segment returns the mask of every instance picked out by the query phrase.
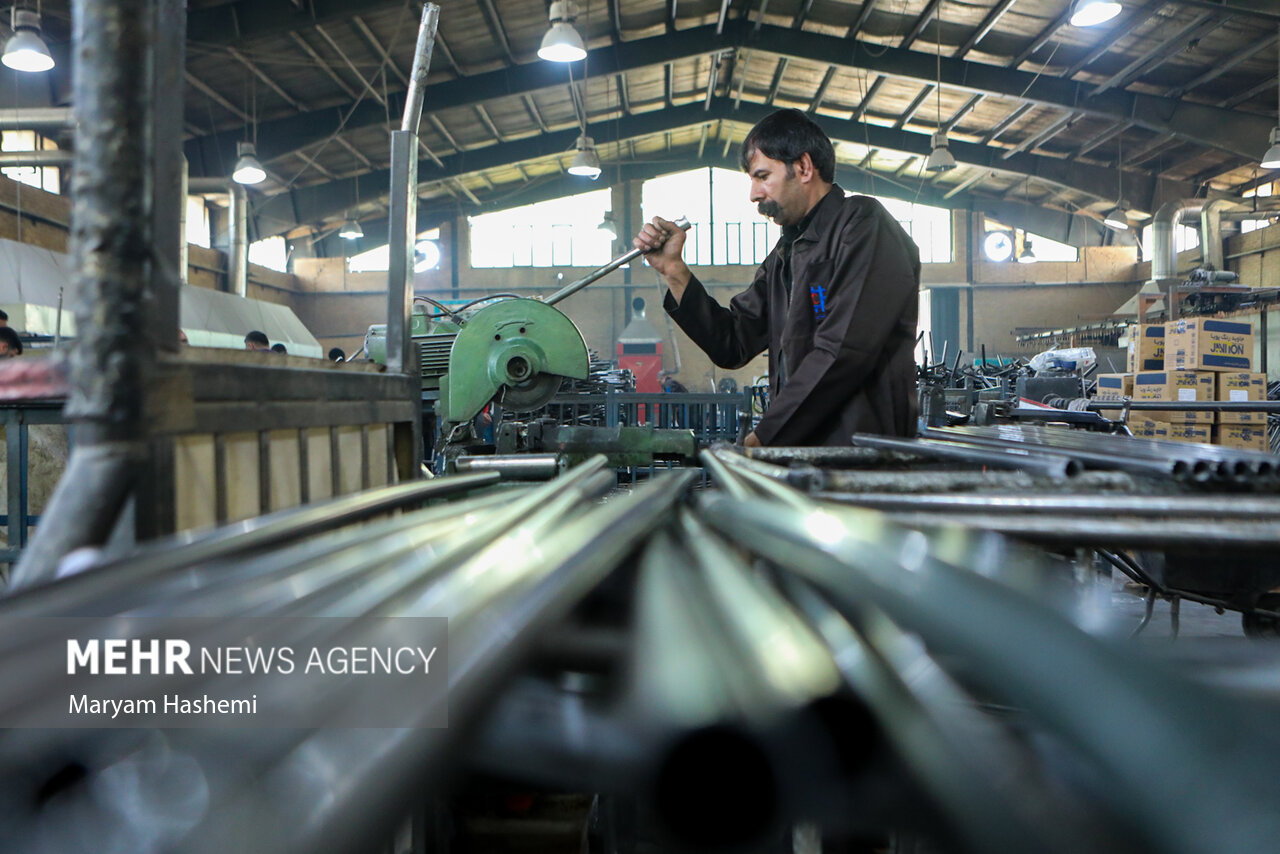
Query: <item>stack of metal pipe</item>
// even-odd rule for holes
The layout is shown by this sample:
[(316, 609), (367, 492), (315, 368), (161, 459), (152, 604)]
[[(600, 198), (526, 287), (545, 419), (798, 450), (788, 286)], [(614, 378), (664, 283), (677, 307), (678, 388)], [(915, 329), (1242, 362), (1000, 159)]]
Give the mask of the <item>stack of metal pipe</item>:
[(986, 427), (929, 428), (923, 434), (926, 439), (950, 443), (957, 447), (986, 450), (1003, 454), (1028, 453), (1039, 466), (1055, 462), (1075, 466), (1076, 471), (1087, 469), (1114, 470), (1200, 482), (1256, 481), (1273, 484), (1280, 468), (1280, 458), (1267, 453), (1239, 450), (1197, 443), (1171, 442), (1025, 425), (997, 425)]
[[(7, 730), (0, 738), (0, 833), (8, 850), (43, 852), (365, 851), (424, 797), (448, 793), (453, 774), (471, 768), (551, 786), (609, 792), (644, 802), (654, 836), (674, 850), (770, 850), (797, 822), (814, 822), (831, 832), (924, 831), (945, 851), (1255, 852), (1280, 835), (1274, 767), (1280, 751), (1271, 718), (1074, 624), (1071, 610), (1043, 597), (1056, 576), (1044, 556), (988, 532), (899, 526), (879, 512), (815, 500), (779, 479), (777, 468), (719, 449), (702, 458), (716, 488), (690, 495), (692, 472), (667, 475), (621, 495), (599, 458), (538, 487), (492, 490), (496, 473), (474, 474), (382, 491), (270, 517), (184, 542), (168, 542), (0, 600), (0, 617), (25, 630), (0, 636), (0, 713), (15, 714), (57, 683), (33, 667), (30, 650), (58, 630), (35, 619), (74, 616), (98, 620), (109, 637), (135, 637), (148, 618), (447, 616), (450, 730), (421, 727), (439, 708), (410, 707), (394, 729), (178, 730)], [(297, 700), (339, 708), (360, 699), (338, 691)], [(609, 643), (583, 620), (612, 610)]]

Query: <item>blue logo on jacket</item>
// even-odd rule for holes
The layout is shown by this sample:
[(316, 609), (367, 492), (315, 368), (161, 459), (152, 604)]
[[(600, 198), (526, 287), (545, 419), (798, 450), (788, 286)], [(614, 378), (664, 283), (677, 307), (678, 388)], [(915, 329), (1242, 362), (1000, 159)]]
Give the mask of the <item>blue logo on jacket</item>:
[(826, 289), (821, 286), (811, 286), (809, 290), (815, 318), (819, 322), (825, 319), (827, 313), (826, 300)]

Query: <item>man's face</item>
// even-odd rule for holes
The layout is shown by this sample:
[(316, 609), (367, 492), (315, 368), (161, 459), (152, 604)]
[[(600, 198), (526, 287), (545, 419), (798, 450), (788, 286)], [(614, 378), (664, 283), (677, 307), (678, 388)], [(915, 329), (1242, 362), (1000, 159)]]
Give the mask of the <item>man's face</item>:
[(785, 227), (799, 223), (807, 212), (808, 204), (800, 181), (793, 166), (770, 158), (758, 150), (753, 153), (747, 169), (751, 182), (750, 201), (756, 203), (759, 213), (774, 220), (779, 225)]
[(17, 356), (16, 352), (11, 351), (8, 343), (0, 340), (0, 359), (5, 359)]

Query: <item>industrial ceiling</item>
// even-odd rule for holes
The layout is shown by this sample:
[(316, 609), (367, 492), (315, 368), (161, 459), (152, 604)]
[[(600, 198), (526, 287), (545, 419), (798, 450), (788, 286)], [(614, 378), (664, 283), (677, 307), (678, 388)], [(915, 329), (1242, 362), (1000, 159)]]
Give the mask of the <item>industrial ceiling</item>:
[[(585, 191), (622, 179), (645, 178), (702, 165), (736, 166), (736, 146), (756, 120), (778, 106), (812, 112), (837, 143), (838, 179), (848, 189), (976, 210), (1059, 240), (1092, 245), (1108, 239), (1100, 215), (1123, 197), (1139, 223), (1164, 201), (1222, 191), (1235, 195), (1274, 177), (1257, 165), (1276, 120), (1278, 3), (1127, 0), (1119, 17), (1091, 29), (1070, 26), (1068, 0), (583, 0), (575, 24), (588, 44), (586, 63), (551, 63), (535, 55), (549, 22), (545, 0), (449, 0), (443, 2), (421, 129), (419, 224), (423, 230), (457, 216)], [(184, 146), (193, 177), (228, 175), (240, 140), (254, 139), (270, 177), (252, 193), (256, 235), (314, 236), (319, 255), (339, 252), (335, 231), (350, 211), (361, 218), (368, 247), (384, 242), (390, 129), (398, 127), (421, 6), (416, 0), (190, 0)], [(22, 105), (57, 104), (68, 89), (68, 5), (44, 2), (45, 33), (60, 61), (45, 84), (22, 84)], [(583, 114), (600, 151), (605, 173), (596, 183), (566, 174)], [(922, 172), (932, 132), (946, 130), (959, 168), (938, 174)]]

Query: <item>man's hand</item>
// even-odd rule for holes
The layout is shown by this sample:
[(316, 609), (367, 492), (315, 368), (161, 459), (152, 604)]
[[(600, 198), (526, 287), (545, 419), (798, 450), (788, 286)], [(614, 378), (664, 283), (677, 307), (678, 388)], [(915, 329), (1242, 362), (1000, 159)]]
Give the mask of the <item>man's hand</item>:
[(753, 430), (744, 438), (743, 445), (745, 448), (762, 447), (762, 444), (754, 432)]
[(685, 231), (670, 221), (655, 216), (650, 223), (644, 225), (633, 241), (633, 247), (642, 251), (649, 264), (664, 278), (675, 300), (679, 302), (692, 274), (681, 256), (687, 235)]

